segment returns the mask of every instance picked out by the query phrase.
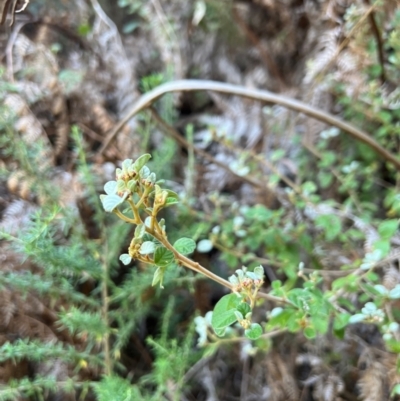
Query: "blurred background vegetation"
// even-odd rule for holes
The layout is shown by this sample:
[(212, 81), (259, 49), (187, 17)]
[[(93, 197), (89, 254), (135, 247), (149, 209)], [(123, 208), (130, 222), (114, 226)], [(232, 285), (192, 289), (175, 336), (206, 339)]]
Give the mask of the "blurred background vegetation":
[[(130, 121), (103, 152), (99, 152), (108, 134), (140, 95), (163, 83), (185, 78), (208, 79), (270, 91), (298, 100), (348, 121), (368, 134), (388, 151), (398, 156), (400, 144), (400, 9), (396, 0), (192, 0), (73, 0), (31, 0), (10, 27), (11, 7), (0, 31), (0, 271), (0, 400), (175, 400), (368, 401), (392, 399), (399, 393), (400, 313), (398, 299), (389, 293), (400, 284), (399, 259), (400, 178), (398, 168), (369, 147), (336, 128), (280, 106), (209, 92), (168, 94), (158, 101), (153, 111), (144, 111)], [(326, 334), (303, 336), (300, 318), (273, 337), (267, 335), (252, 343), (235, 327), (222, 340), (211, 333), (206, 315), (225, 292), (223, 288), (182, 269), (167, 271), (163, 290), (150, 286), (155, 269), (135, 263), (125, 267), (117, 258), (128, 246), (133, 229), (103, 211), (98, 196), (120, 162), (144, 153), (152, 153), (151, 168), (181, 197), (181, 204), (165, 213), (171, 241), (182, 236), (193, 238), (199, 244), (192, 258), (224, 278), (238, 267), (263, 265), (266, 277), (264, 292), (279, 280), (285, 289), (297, 288), (302, 278), (317, 279), (320, 290), (332, 293), (332, 300), (343, 313), (343, 321), (330, 321)], [(368, 301), (377, 307), (356, 324), (348, 325), (349, 316), (359, 312)], [(265, 318), (275, 305), (266, 301), (257, 308), (260, 322)], [(12, 1), (18, 10), (24, 1)]]

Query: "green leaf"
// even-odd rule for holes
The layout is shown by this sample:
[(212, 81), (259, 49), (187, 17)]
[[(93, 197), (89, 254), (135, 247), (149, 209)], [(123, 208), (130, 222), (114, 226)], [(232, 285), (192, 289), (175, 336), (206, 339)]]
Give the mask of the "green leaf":
[(111, 212), (121, 204), (123, 203), (124, 199), (115, 194), (113, 195), (100, 195), (100, 198), (103, 205), (104, 210), (107, 212)]
[(308, 195), (313, 193), (316, 192), (317, 188), (317, 187), (315, 183), (311, 181), (306, 181), (308, 182), (304, 182), (301, 186), (302, 190), (305, 195)]
[(393, 397), (395, 395), (400, 395), (400, 384), (396, 384), (393, 388), (391, 392), (391, 395), (389, 396)]
[(134, 192), (136, 188), (137, 182), (136, 180), (130, 180), (127, 184), (127, 188), (132, 192)]
[(132, 159), (125, 159), (122, 163), (122, 170), (126, 172), (129, 168), (132, 165), (133, 161)]
[(276, 290), (281, 288), (282, 284), (283, 283), (279, 280), (275, 280), (273, 281), (272, 281), (271, 285), (273, 290)]
[(316, 337), (316, 330), (312, 327), (306, 327), (303, 332), (305, 337), (308, 339), (312, 339)]
[(389, 294), (389, 298), (392, 299), (400, 299), (400, 285), (398, 284), (391, 290), (390, 290)]
[(291, 308), (284, 309), (280, 308), (274, 308), (271, 312), (267, 326), (268, 329), (272, 329), (276, 327), (282, 328), (286, 328), (289, 320), (295, 313), (296, 315), (296, 310)]
[(234, 313), (236, 317), (237, 321), (239, 321), (239, 322), (243, 320), (245, 319), (243, 318), (245, 318), (243, 314), (237, 310), (235, 310)]
[(163, 284), (163, 282), (165, 270), (166, 269), (162, 267), (158, 267), (155, 272), (153, 278), (152, 282), (152, 286), (154, 286), (158, 283), (160, 283), (160, 288), (164, 289)]
[(333, 326), (334, 330), (340, 330), (347, 326), (348, 323), (351, 316), (349, 313), (340, 313), (335, 317)]
[(311, 316), (311, 320), (315, 330), (322, 334), (324, 334), (327, 332), (329, 324), (329, 314), (325, 314), (319, 313)]
[(175, 192), (171, 190), (167, 189), (163, 189), (166, 191), (167, 191), (168, 195), (168, 198), (176, 198), (174, 199), (179, 200), (179, 195)]
[(352, 315), (349, 319), (349, 323), (358, 323), (364, 321), (365, 317), (365, 315), (363, 314), (354, 314), (356, 315)]
[(261, 266), (259, 266), (254, 268), (254, 273), (258, 279), (263, 280), (264, 276), (264, 268)]
[(105, 191), (107, 195), (111, 195), (116, 194), (117, 190), (117, 182), (115, 181), (108, 181), (104, 186), (104, 191)]
[(251, 308), (249, 304), (245, 302), (242, 302), (238, 305), (237, 310), (245, 317), (250, 311), (251, 313)]
[(145, 179), (149, 182), (154, 184), (156, 181), (156, 174), (153, 172), (151, 172), (147, 178)]
[(154, 253), (156, 249), (156, 245), (154, 242), (150, 241), (146, 241), (144, 242), (143, 242), (139, 250), (140, 254), (145, 255), (149, 254)]
[(278, 150), (273, 151), (271, 155), (270, 156), (271, 161), (274, 162), (278, 161), (279, 160), (283, 157), (285, 156), (285, 150), (281, 149), (276, 149)]
[(384, 296), (388, 296), (389, 292), (389, 290), (384, 286), (380, 284), (378, 284), (373, 287), (379, 294), (380, 295)]
[(138, 158), (134, 163), (133, 166), (136, 171), (139, 172), (146, 163), (150, 160), (151, 156), (150, 154), (144, 154)]
[(140, 171), (140, 175), (142, 178), (146, 178), (150, 175), (151, 171), (150, 170), (147, 166), (143, 166), (141, 170)]
[(373, 245), (375, 251), (379, 251), (381, 252), (381, 256), (382, 258), (386, 256), (389, 252), (391, 247), (390, 240), (388, 239), (383, 239), (381, 240), (375, 241)]
[(132, 260), (131, 256), (128, 254), (121, 254), (119, 258), (119, 259), (124, 265), (128, 265)]
[(291, 315), (287, 321), (287, 327), (290, 332), (296, 332), (300, 330), (301, 329), (301, 325), (300, 322), (304, 317), (305, 316), (304, 312), (300, 311), (296, 311)]
[(160, 267), (164, 267), (174, 261), (174, 256), (173, 252), (164, 247), (157, 247), (154, 254), (154, 264)]
[(174, 197), (167, 197), (166, 201), (164, 205), (164, 207), (166, 207), (179, 203), (179, 201)]
[(222, 258), (222, 260), (226, 262), (228, 266), (228, 267), (233, 268), (237, 267), (239, 263), (239, 261), (237, 257), (233, 255), (226, 253), (225, 253), (221, 256)]
[(206, 239), (202, 239), (204, 240), (200, 240), (197, 244), (197, 251), (201, 253), (207, 253), (211, 251), (213, 247), (213, 244), (210, 240)]
[(245, 336), (250, 339), (253, 340), (255, 340), (261, 336), (263, 332), (262, 327), (257, 323), (252, 323), (250, 327), (250, 328), (245, 330)]
[(325, 237), (327, 241), (330, 241), (336, 238), (342, 231), (342, 224), (340, 218), (337, 216), (332, 214), (330, 215), (322, 215), (318, 216), (315, 220), (316, 224), (316, 226), (322, 229), (325, 233)]
[(190, 238), (186, 238), (184, 237), (179, 239), (174, 243), (173, 247), (179, 252), (184, 255), (188, 255), (192, 253), (193, 253), (196, 248), (196, 244), (194, 240)]
[(117, 185), (116, 192), (121, 192), (125, 190), (126, 186), (125, 181), (121, 179), (120, 178), (117, 182)]
[(335, 291), (339, 290), (343, 290), (351, 292), (357, 291), (359, 288), (358, 282), (360, 277), (354, 274), (349, 274), (348, 276), (342, 277), (337, 279), (333, 281), (332, 285), (332, 289)]
[(145, 225), (143, 224), (138, 224), (136, 228), (135, 227), (134, 238), (140, 239), (143, 238), (146, 232), (145, 229)]
[(132, 385), (129, 380), (117, 376), (113, 376), (104, 376), (100, 382), (96, 382), (93, 387), (96, 395), (96, 400), (101, 401), (132, 401), (139, 400), (144, 398), (137, 387)]
[(386, 220), (380, 223), (378, 227), (378, 231), (382, 239), (390, 239), (396, 232), (398, 228), (398, 221), (397, 219), (393, 219), (391, 220)]
[(224, 296), (219, 300), (215, 306), (212, 317), (211, 324), (215, 332), (218, 336), (222, 336), (225, 332), (225, 328), (237, 321), (235, 313), (238, 307), (241, 303), (241, 299), (235, 294), (229, 294)]

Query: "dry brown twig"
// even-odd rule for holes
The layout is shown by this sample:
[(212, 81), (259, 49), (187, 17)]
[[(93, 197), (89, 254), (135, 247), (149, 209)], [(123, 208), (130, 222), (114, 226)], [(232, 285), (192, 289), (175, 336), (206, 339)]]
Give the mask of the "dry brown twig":
[(400, 160), (393, 154), (384, 148), (365, 132), (350, 124), (328, 113), (305, 104), (297, 100), (291, 99), (268, 91), (251, 89), (240, 86), (220, 82), (204, 80), (178, 80), (161, 85), (140, 97), (135, 103), (127, 114), (115, 127), (105, 139), (103, 144), (98, 152), (98, 156), (102, 155), (124, 125), (139, 112), (147, 108), (166, 93), (177, 92), (206, 91), (214, 91), (231, 95), (241, 96), (247, 98), (264, 102), (278, 104), (288, 108), (299, 112), (338, 128), (347, 133), (357, 140), (366, 144), (387, 161), (400, 169)]
[(17, 6), (18, 0), (3, 0), (3, 4), (1, 8), (0, 15), (0, 24), (3, 24), (6, 20), (9, 7), (11, 6), (11, 20), (9, 25), (12, 26), (14, 22), (15, 14), (16, 13), (22, 12), (28, 5), (30, 0), (25, 0), (23, 5), (18, 9), (16, 8)]

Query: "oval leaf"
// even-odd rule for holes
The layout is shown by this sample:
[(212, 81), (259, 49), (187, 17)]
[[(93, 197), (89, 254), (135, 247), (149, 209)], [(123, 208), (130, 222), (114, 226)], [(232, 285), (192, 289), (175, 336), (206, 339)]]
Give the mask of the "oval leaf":
[(167, 197), (166, 202), (165, 201), (164, 207), (166, 207), (179, 203), (179, 202), (176, 198), (172, 197)]
[(352, 315), (349, 319), (349, 323), (358, 323), (364, 321), (365, 317), (365, 315), (363, 314), (354, 314), (356, 315)]
[(398, 283), (389, 293), (389, 298), (392, 299), (400, 299), (400, 286)]
[(144, 224), (140, 224), (135, 228), (134, 237), (138, 239), (143, 238), (145, 233), (145, 226)]
[(170, 264), (174, 259), (174, 255), (171, 251), (164, 247), (159, 247), (155, 249), (154, 258), (154, 264), (160, 267), (164, 267)]
[(213, 312), (211, 324), (216, 334), (221, 337), (221, 333), (223, 333), (225, 328), (237, 321), (235, 313), (242, 300), (235, 294), (229, 294), (224, 296), (219, 300), (214, 309)]
[(119, 259), (124, 265), (128, 265), (132, 260), (131, 256), (128, 254), (121, 254), (119, 258)]
[(238, 305), (237, 310), (244, 316), (248, 315), (247, 314), (251, 312), (251, 308), (249, 304), (245, 302), (242, 302)]
[(264, 269), (261, 265), (259, 266), (254, 268), (254, 273), (257, 277), (258, 279), (263, 280), (264, 276)]
[(154, 286), (158, 283), (160, 283), (160, 288), (164, 288), (163, 286), (164, 270), (165, 272), (164, 268), (158, 267), (155, 272), (153, 278), (152, 282), (152, 286)]
[(107, 195), (101, 198), (104, 210), (107, 212), (111, 212), (124, 201), (124, 199), (115, 194), (113, 195)]
[(151, 156), (150, 154), (145, 154), (141, 156), (135, 161), (133, 167), (134, 165), (135, 170), (139, 172), (146, 163), (150, 160)]
[(184, 237), (177, 240), (173, 245), (175, 249), (179, 252), (184, 255), (188, 255), (192, 253), (196, 249), (196, 245), (195, 241), (189, 238)]
[(263, 331), (261, 326), (257, 323), (252, 323), (250, 327), (250, 328), (245, 330), (245, 336), (250, 339), (252, 340), (256, 340), (257, 339), (262, 335)]
[(308, 339), (312, 339), (316, 337), (316, 330), (312, 327), (306, 327), (303, 332), (304, 336)]
[(115, 181), (108, 181), (104, 186), (104, 191), (105, 191), (107, 195), (111, 195), (116, 193), (117, 191), (117, 182)]
[(156, 248), (155, 243), (151, 241), (146, 241), (144, 242), (143, 242), (139, 250), (140, 254), (145, 255), (149, 254), (154, 253), (154, 252)]
[(197, 251), (201, 253), (206, 253), (212, 250), (213, 246), (213, 244), (210, 240), (206, 239), (203, 239), (197, 243)]
[(143, 167), (140, 171), (140, 175), (142, 178), (146, 178), (150, 175), (151, 171), (150, 170), (147, 166), (143, 166)]

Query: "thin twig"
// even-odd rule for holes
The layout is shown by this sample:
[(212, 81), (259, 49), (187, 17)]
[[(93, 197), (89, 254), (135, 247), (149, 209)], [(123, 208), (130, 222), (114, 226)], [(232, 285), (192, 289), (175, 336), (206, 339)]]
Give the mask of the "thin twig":
[(205, 159), (229, 172), (242, 180), (247, 182), (253, 186), (260, 188), (264, 188), (263, 184), (249, 177), (239, 175), (232, 170), (228, 166), (223, 163), (219, 161), (207, 152), (199, 148), (193, 146), (172, 126), (167, 123), (158, 113), (153, 107), (149, 107), (149, 109), (153, 118), (167, 134), (171, 135), (173, 138), (183, 146), (188, 149), (192, 148), (194, 152), (201, 156)]
[[(381, 68), (381, 72), (380, 76), (381, 82), (383, 85), (386, 81), (386, 77), (384, 65), (384, 56), (383, 45), (381, 35), (378, 27), (376, 21), (373, 11), (371, 11), (368, 16), (372, 30), (373, 33), (375, 37), (377, 45), (377, 51), (380, 64)], [(364, 0), (364, 3), (370, 6), (370, 1), (368, 0)]]
[(400, 169), (400, 160), (393, 154), (385, 149), (366, 133), (352, 125), (330, 114), (307, 105), (297, 100), (292, 99), (263, 90), (256, 90), (230, 84), (212, 81), (202, 80), (180, 80), (164, 84), (141, 96), (135, 103), (128, 114), (119, 122), (106, 138), (103, 145), (97, 153), (101, 156), (121, 129), (131, 118), (144, 109), (150, 106), (158, 99), (165, 94), (170, 92), (213, 91), (240, 96), (259, 101), (278, 104), (297, 111), (336, 127), (349, 134), (357, 140), (363, 142), (369, 146), (385, 159), (393, 164)]

